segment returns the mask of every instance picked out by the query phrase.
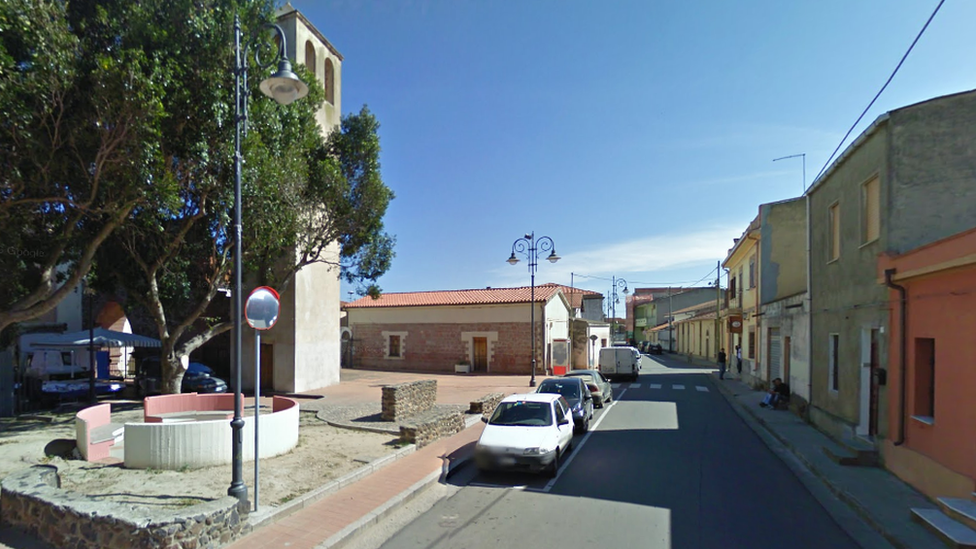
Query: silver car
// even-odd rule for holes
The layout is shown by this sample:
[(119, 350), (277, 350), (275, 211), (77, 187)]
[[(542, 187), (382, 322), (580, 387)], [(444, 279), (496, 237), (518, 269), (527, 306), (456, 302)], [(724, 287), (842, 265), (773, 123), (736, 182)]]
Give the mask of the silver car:
[(612, 401), (613, 397), (613, 390), (610, 381), (600, 372), (596, 370), (573, 370), (564, 375), (567, 377), (578, 377), (582, 378), (583, 382), (589, 387), (593, 397), (594, 405), (597, 408), (601, 408), (606, 404)]

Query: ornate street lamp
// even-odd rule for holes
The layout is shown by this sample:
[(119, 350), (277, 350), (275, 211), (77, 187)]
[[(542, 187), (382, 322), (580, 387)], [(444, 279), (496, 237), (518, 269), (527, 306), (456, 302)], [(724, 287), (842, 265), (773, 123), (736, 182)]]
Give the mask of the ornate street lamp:
[(232, 482), (227, 494), (238, 498), (242, 506), (247, 506), (247, 488), (243, 481), (243, 431), (244, 421), (242, 417), (242, 367), (241, 363), (242, 341), (242, 201), (241, 194), (242, 160), (242, 136), (247, 133), (248, 77), (247, 52), (265, 30), (274, 30), (279, 40), (276, 58), (262, 62), (259, 49), (255, 50), (254, 58), (256, 67), (265, 71), (277, 62), (277, 71), (260, 83), (260, 91), (284, 106), (307, 95), (308, 87), (292, 72), (290, 63), (286, 57), (286, 38), (284, 32), (277, 24), (263, 23), (241, 50), (242, 31), (239, 17), (235, 15), (235, 154), (234, 158), (235, 172), (234, 201), (234, 279), (232, 307), (233, 330), (232, 347), (232, 363), (234, 378), (234, 415), (231, 422), (232, 434)]
[(553, 264), (561, 258), (555, 253), (553, 240), (547, 236), (541, 237), (537, 240), (532, 232), (514, 241), (511, 255), (507, 260), (509, 264), (514, 265), (519, 262), (515, 252), (525, 256), (529, 262), (528, 266), (530, 274), (531, 286), (530, 311), (531, 339), (531, 376), (529, 386), (535, 388), (536, 358), (536, 348), (534, 314), (535, 307), (534, 298), (534, 278), (538, 265), (538, 252), (552, 252), (545, 258)]
[(612, 315), (611, 315), (614, 334), (613, 335), (615, 338), (618, 328), (616, 321), (615, 306), (619, 299), (617, 293), (618, 288), (622, 289), (622, 294), (627, 295), (629, 292), (626, 281), (623, 279), (618, 279), (614, 276), (612, 277), (611, 302)]

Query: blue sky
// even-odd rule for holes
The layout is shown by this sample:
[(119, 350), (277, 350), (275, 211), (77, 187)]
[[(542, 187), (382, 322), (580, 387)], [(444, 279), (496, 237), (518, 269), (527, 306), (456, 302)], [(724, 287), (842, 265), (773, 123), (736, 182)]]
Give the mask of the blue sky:
[[(384, 221), (397, 240), (395, 261), (379, 285), (388, 292), (529, 285), (527, 264), (507, 265), (513, 241), (529, 231), (552, 237), (562, 261), (541, 264), (535, 281), (571, 284), (607, 294), (611, 275), (628, 280), (630, 287), (707, 283), (709, 273), (764, 203), (801, 195), (804, 177), (801, 158), (772, 162), (773, 158), (806, 153), (806, 183), (810, 185), (849, 127), (876, 94), (937, 5), (937, 0), (698, 1), (454, 0), (422, 1), (292, 1), (342, 54), (342, 110), (349, 114), (366, 103), (381, 123), (383, 180), (397, 194)], [(845, 143), (845, 147), (882, 112), (938, 96), (976, 88), (975, 2), (952, 0), (945, 3), (891, 84)]]

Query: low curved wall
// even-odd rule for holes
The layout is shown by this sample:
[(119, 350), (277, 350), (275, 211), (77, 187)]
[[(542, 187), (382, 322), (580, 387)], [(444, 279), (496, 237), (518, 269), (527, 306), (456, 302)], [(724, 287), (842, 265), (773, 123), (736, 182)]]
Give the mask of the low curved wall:
[[(232, 463), (232, 431), (229, 420), (218, 420), (177, 423), (126, 423), (125, 428), (124, 466), (128, 468), (148, 468), (164, 470), (177, 470), (184, 467), (195, 468)], [(259, 458), (269, 458), (288, 452), (298, 444), (299, 407), (297, 402), (289, 398), (275, 396), (272, 400), (272, 414), (261, 414), (259, 430)], [(254, 459), (254, 417), (244, 417), (242, 458), (246, 461)], [(178, 411), (192, 411), (193, 407), (179, 410), (169, 409), (162, 412), (155, 408), (154, 413), (166, 413)], [(209, 395), (194, 395), (199, 398)], [(166, 395), (171, 396), (191, 396), (187, 395)], [(192, 402), (189, 398), (182, 402)], [(231, 398), (231, 411), (234, 404)], [(147, 417), (149, 409), (147, 398)]]
[(234, 394), (211, 394), (183, 393), (148, 397), (144, 399), (144, 421), (148, 423), (162, 421), (161, 417), (163, 414), (189, 411), (225, 411), (233, 412), (234, 406)]
[(2, 507), (0, 511), (0, 523), (18, 528), (56, 547), (119, 547), (143, 549), (170, 548), (174, 549), (211, 548), (222, 546), (250, 532), (246, 505), (242, 508), (236, 498), (227, 496), (220, 499), (170, 511), (148, 509), (136, 511), (129, 505), (113, 502), (97, 502), (84, 495), (60, 489), (60, 479), (54, 466), (40, 465), (13, 473), (2, 480)]
[(111, 420), (111, 405), (106, 403), (86, 408), (76, 413), (76, 441), (79, 451), (86, 460), (91, 461), (107, 458), (109, 454), (109, 448), (113, 442), (106, 442), (93, 444), (91, 434), (92, 430), (103, 425), (109, 424)]

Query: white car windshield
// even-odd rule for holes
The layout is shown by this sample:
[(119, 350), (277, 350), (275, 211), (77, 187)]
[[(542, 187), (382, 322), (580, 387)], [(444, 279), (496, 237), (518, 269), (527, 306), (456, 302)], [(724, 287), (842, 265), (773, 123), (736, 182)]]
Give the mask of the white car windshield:
[(516, 402), (503, 402), (496, 408), (489, 421), (489, 425), (510, 426), (548, 426), (552, 424), (552, 414), (550, 402), (542, 402), (514, 401)]

